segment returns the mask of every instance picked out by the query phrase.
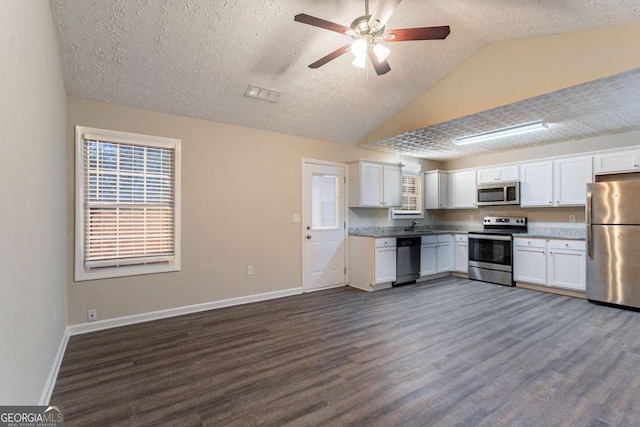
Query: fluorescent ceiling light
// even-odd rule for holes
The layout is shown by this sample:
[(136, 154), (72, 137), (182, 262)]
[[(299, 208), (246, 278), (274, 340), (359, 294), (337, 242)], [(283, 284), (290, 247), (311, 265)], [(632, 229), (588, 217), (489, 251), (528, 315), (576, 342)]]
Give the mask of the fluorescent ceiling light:
[(491, 140), (538, 131), (549, 129), (549, 124), (542, 122), (534, 122), (505, 128), (467, 136), (454, 139), (453, 142), (457, 145), (463, 145)]

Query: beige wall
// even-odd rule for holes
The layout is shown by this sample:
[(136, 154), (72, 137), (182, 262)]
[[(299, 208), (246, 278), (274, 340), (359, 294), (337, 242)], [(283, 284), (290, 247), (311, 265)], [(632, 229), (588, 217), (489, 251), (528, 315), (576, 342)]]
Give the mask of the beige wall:
[(65, 116), (66, 102), (55, 32), (52, 23), (49, 2), (43, 1), (1, 0), (0, 5), (0, 103), (0, 291), (1, 308), (0, 315), (0, 405), (20, 404), (35, 405), (39, 403), (51, 368), (66, 326), (66, 293), (67, 281), (66, 262), (67, 242), (65, 232), (66, 213)]
[[(85, 323), (88, 308), (97, 308), (99, 320), (188, 305), (293, 288), (301, 286), (301, 225), (292, 222), (292, 214), (301, 213), (301, 187), (302, 159), (307, 158), (341, 162), (362, 158), (399, 161), (397, 156), (321, 141), (97, 102), (70, 97), (68, 101), (67, 144), (68, 163), (73, 164), (73, 126), (78, 125), (182, 139), (182, 268), (181, 272), (111, 279), (69, 283), (69, 324)], [(374, 212), (350, 213), (351, 226), (374, 225)], [(72, 272), (73, 214), (68, 221), (68, 271)], [(67, 190), (73, 195), (73, 167), (68, 167)], [(247, 265), (255, 266), (255, 276), (246, 276)], [(68, 209), (73, 212), (73, 199), (68, 199)], [(425, 162), (432, 167), (438, 163)], [(417, 158), (405, 161), (420, 162)], [(386, 209), (382, 215), (386, 221)]]
[(362, 141), (371, 141), (443, 122), (582, 83), (640, 67), (640, 56), (637, 51), (640, 38), (640, 23), (631, 24), (585, 31), (527, 38), (494, 43), (486, 46), (406, 107), (380, 126)]
[[(539, 227), (560, 225), (570, 227), (584, 225), (585, 221), (585, 211), (584, 207), (531, 208), (514, 208), (484, 207), (476, 209), (463, 209), (441, 210), (430, 212), (430, 214), (436, 215), (438, 220), (443, 222), (478, 226), (482, 226), (482, 218), (486, 216), (526, 216), (530, 226), (537, 226)], [(570, 215), (574, 215), (577, 218), (575, 224), (570, 224)]]

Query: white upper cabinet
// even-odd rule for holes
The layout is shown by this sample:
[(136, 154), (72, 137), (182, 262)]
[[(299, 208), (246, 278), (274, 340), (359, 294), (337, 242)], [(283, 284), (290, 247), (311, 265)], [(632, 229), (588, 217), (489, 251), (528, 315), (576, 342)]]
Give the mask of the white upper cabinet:
[(383, 165), (383, 180), (384, 184), (383, 189), (383, 203), (385, 207), (402, 207), (402, 167), (399, 165)]
[(557, 160), (553, 162), (554, 168), (553, 174), (554, 182), (554, 206), (586, 205), (586, 184), (593, 182), (592, 163), (592, 157), (577, 157)]
[(546, 206), (553, 206), (553, 166), (552, 161), (526, 164), (521, 165), (520, 170), (520, 191), (521, 206), (537, 207)]
[(518, 165), (513, 165), (511, 166), (502, 167), (487, 169), (482, 169), (477, 171), (477, 183), (482, 184), (498, 182), (503, 181), (517, 181), (519, 178), (519, 170)]
[(476, 200), (476, 170), (469, 170), (467, 171), (453, 172), (449, 173), (449, 203), (452, 208), (473, 208), (477, 207)]
[(593, 168), (596, 175), (616, 173), (633, 172), (640, 170), (640, 165), (639, 158), (640, 152), (636, 151), (626, 151), (624, 152), (619, 152), (596, 155), (593, 158)]
[(402, 174), (401, 165), (388, 163), (368, 161), (357, 161), (349, 164), (349, 207), (400, 207), (402, 204)]
[(449, 207), (448, 198), (448, 173), (444, 171), (436, 170), (425, 172), (425, 209), (443, 209)]
[(586, 184), (592, 182), (592, 159), (589, 155), (584, 157), (568, 158), (545, 162), (522, 164), (520, 176), (521, 188), (521, 207), (541, 207), (585, 205), (586, 199)]

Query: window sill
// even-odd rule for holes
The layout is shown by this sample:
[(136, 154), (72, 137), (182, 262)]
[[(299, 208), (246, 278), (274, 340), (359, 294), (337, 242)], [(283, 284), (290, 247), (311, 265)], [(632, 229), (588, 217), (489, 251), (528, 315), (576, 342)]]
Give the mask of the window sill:
[(168, 265), (145, 265), (121, 267), (114, 267), (90, 270), (82, 269), (75, 271), (74, 281), (77, 282), (101, 279), (124, 277), (151, 274), (174, 272), (180, 271), (180, 266), (175, 264)]

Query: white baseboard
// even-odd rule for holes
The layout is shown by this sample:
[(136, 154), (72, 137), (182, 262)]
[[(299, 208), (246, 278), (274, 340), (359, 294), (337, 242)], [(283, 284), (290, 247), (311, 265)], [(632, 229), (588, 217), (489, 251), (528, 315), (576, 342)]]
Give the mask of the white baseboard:
[(274, 299), (303, 293), (302, 287), (282, 290), (228, 299), (186, 306), (167, 309), (98, 321), (73, 325), (68, 327), (68, 335), (72, 336), (128, 325), (140, 323), (188, 314), (215, 309), (232, 306)]
[(67, 326), (63, 335), (57, 352), (55, 357), (49, 374), (42, 393), (39, 403), (40, 406), (48, 406), (57, 378), (58, 374), (65, 352), (70, 335), (69, 328)]

